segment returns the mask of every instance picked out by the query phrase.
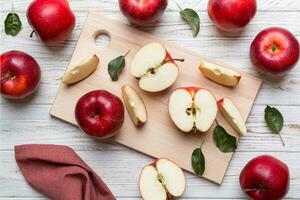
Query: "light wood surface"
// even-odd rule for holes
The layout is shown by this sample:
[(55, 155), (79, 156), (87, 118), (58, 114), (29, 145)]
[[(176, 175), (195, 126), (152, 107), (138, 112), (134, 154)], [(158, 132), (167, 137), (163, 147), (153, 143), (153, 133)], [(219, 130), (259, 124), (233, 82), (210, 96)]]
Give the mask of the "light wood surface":
[[(191, 158), (192, 153), (195, 148), (199, 147), (203, 140), (205, 140), (202, 149), (205, 156), (206, 165), (203, 177), (217, 183), (221, 184), (231, 158), (232, 153), (223, 153), (219, 151), (214, 142), (212, 134), (215, 123), (207, 133), (184, 133), (177, 129), (170, 119), (168, 111), (168, 103), (169, 97), (175, 88), (192, 86), (195, 87), (207, 88), (219, 99), (223, 97), (230, 97), (237, 106), (246, 120), (261, 84), (261, 80), (249, 74), (242, 72), (242, 77), (238, 86), (231, 88), (221, 86), (205, 78), (197, 68), (203, 62), (217, 62), (204, 58), (198, 54), (187, 49), (162, 40), (118, 22), (93, 13), (89, 13), (67, 70), (71, 69), (87, 57), (96, 53), (100, 60), (100, 64), (95, 72), (86, 79), (76, 84), (70, 86), (61, 84), (53, 104), (50, 114), (55, 117), (59, 118), (72, 124), (77, 125), (74, 113), (76, 103), (81, 96), (90, 91), (97, 89), (106, 90), (121, 97), (121, 88), (124, 84), (128, 84), (134, 87), (141, 94), (147, 108), (148, 118), (146, 124), (142, 127), (136, 128), (132, 122), (126, 111), (124, 123), (118, 134), (113, 140), (121, 144), (156, 158), (165, 157), (173, 161), (183, 168), (192, 173)], [(180, 73), (178, 79), (173, 86), (165, 91), (157, 93), (142, 92), (139, 88), (137, 79), (130, 74), (129, 65), (135, 53), (143, 46), (154, 42), (158, 42), (164, 45), (173, 58), (184, 58), (184, 63), (178, 63)], [(109, 62), (120, 55), (124, 55), (129, 49), (130, 51), (126, 58), (126, 65), (117, 82), (112, 82), (108, 73), (107, 67)], [(110, 38), (110, 45), (101, 51), (97, 48), (95, 41), (96, 36), (105, 32)], [(238, 136), (227, 124), (222, 116), (218, 116), (218, 121), (230, 133)], [(221, 62), (220, 65), (225, 66)]]
[[(1, 26), (1, 52), (14, 49), (21, 50), (29, 53), (36, 58), (42, 68), (42, 82), (36, 95), (31, 99), (21, 103), (17, 103), (1, 98), (0, 109), (1, 113), (0, 126), (0, 199), (33, 200), (47, 199), (42, 195), (33, 190), (25, 181), (15, 163), (13, 152), (14, 144), (35, 143), (50, 143), (67, 145), (73, 148), (99, 175), (106, 182), (119, 200), (135, 200), (140, 199), (137, 183), (141, 167), (153, 161), (149, 157), (131, 150), (125, 147), (108, 142), (98, 142), (83, 135), (78, 128), (52, 118), (48, 114), (59, 86), (59, 78), (63, 75), (71, 57), (88, 11), (92, 9), (96, 12), (124, 23), (129, 24), (119, 11), (117, 0), (71, 0), (70, 4), (76, 15), (77, 20), (75, 29), (68, 40), (58, 45), (52, 45), (46, 47), (35, 37), (29, 39), (29, 35), (32, 30), (26, 20), (26, 9), (30, 0), (9, 1), (1, 1), (1, 16), (3, 21), (7, 13), (11, 11), (12, 1), (23, 22), (23, 28), (17, 37), (9, 37), (4, 34), (3, 26)], [(238, 182), (239, 173), (248, 160), (258, 155), (267, 154), (275, 156), (288, 164), (291, 174), (291, 184), (286, 199), (300, 199), (300, 142), (299, 138), (300, 128), (300, 63), (286, 76), (282, 80), (276, 81), (265, 80), (260, 91), (247, 121), (247, 125), (250, 135), (245, 138), (241, 138), (238, 148), (230, 164), (222, 185), (220, 186), (186, 173), (187, 183), (187, 190), (180, 199), (186, 200), (205, 199), (242, 199), (246, 198), (240, 190)], [(206, 10), (207, 0), (177, 0), (182, 7), (191, 7), (197, 10), (201, 19), (201, 30), (199, 36), (195, 38), (192, 37), (190, 28), (180, 17), (178, 8), (171, 1), (160, 23), (150, 25), (141, 29), (170, 42), (183, 46), (208, 57), (218, 59), (247, 72), (256, 74), (249, 59), (249, 47), (253, 38), (261, 29), (271, 26), (279, 26), (289, 29), (300, 40), (300, 0), (258, 0), (259, 9), (254, 19), (240, 35), (222, 33), (216, 30), (209, 19)], [(275, 106), (284, 114), (285, 122), (282, 135), (286, 143), (286, 147), (282, 146), (277, 135), (271, 133), (266, 126), (263, 117), (263, 111), (267, 103)]]

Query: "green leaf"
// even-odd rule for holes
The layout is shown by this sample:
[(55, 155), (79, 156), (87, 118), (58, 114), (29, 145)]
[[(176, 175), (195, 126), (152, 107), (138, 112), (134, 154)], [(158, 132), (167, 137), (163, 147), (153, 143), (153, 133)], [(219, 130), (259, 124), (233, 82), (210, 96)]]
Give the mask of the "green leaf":
[(9, 13), (6, 18), (4, 22), (5, 28), (5, 33), (8, 35), (16, 36), (19, 32), (21, 30), (22, 24), (18, 15), (19, 14), (13, 13)]
[(108, 71), (110, 76), (112, 80), (113, 81), (117, 81), (118, 79), (119, 74), (121, 70), (125, 67), (125, 58), (124, 56), (120, 56), (116, 58), (109, 62), (108, 67)]
[(202, 152), (201, 148), (197, 148), (193, 151), (191, 160), (193, 169), (196, 174), (200, 176), (202, 176), (205, 170), (205, 158)]
[(180, 14), (184, 20), (188, 22), (192, 28), (193, 32), (193, 35), (194, 37), (198, 35), (200, 28), (200, 19), (198, 14), (193, 9), (187, 8), (185, 9), (180, 11)]
[(229, 152), (234, 152), (237, 147), (236, 141), (236, 137), (232, 136), (226, 132), (226, 131), (222, 126), (218, 125), (217, 125), (214, 130), (213, 135), (214, 140), (217, 146), (221, 151), (226, 153)]
[(265, 107), (265, 120), (269, 128), (274, 132), (279, 134), (283, 126), (284, 120), (282, 114), (276, 108), (272, 107), (271, 107), (267, 105), (266, 109)]
[(280, 133), (281, 130), (283, 126), (284, 120), (283, 116), (282, 115), (279, 110), (273, 107), (270, 107), (268, 104), (267, 107), (265, 109), (265, 115), (264, 117), (267, 124), (270, 129), (275, 133), (279, 134), (279, 136), (283, 145), (284, 147), (285, 145), (284, 141)]

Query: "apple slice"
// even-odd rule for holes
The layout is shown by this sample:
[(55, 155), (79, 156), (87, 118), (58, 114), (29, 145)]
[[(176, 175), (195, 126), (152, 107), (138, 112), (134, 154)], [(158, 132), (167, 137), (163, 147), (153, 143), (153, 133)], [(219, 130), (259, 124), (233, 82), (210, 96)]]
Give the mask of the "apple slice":
[(245, 121), (242, 116), (239, 110), (238, 109), (231, 100), (227, 98), (224, 98), (218, 101), (218, 106), (221, 113), (232, 127), (242, 136), (246, 136), (247, 135), (247, 131), (245, 123)]
[(86, 78), (95, 71), (99, 63), (99, 58), (94, 54), (93, 56), (88, 59), (77, 65), (73, 68), (66, 72), (64, 76), (62, 78), (62, 82), (65, 84), (73, 84), (78, 82)]
[(185, 177), (182, 170), (173, 162), (165, 158), (159, 158), (155, 163), (145, 166), (142, 170), (140, 177), (139, 184), (141, 195), (144, 200), (165, 200), (169, 199), (173, 197), (178, 197), (182, 195), (185, 189)]
[(213, 63), (206, 62), (202, 62), (200, 66), (199, 65), (199, 70), (201, 71), (204, 76), (213, 81), (222, 85), (231, 87), (236, 86), (239, 82), (241, 78), (241, 75), (238, 73), (232, 70), (225, 68)]
[(216, 117), (218, 108), (217, 107), (216, 99), (212, 93), (205, 89), (194, 87), (189, 87), (185, 88), (180, 88), (175, 90), (171, 95), (169, 101), (169, 113), (172, 120), (178, 128), (184, 132), (189, 132), (193, 130), (195, 131), (198, 130), (202, 132), (206, 132), (210, 128), (214, 121)]
[(177, 65), (174, 62), (174, 60), (183, 61), (182, 59), (172, 59), (169, 54), (166, 50), (165, 47), (158, 43), (151, 43), (146, 45), (139, 50), (134, 56), (130, 66), (130, 71), (133, 76), (139, 79), (139, 87), (144, 90), (150, 92), (158, 92), (164, 90), (172, 85), (176, 80), (178, 76), (179, 72)]
[(124, 85), (121, 89), (122, 91), (122, 95), (125, 105), (126, 108), (133, 123), (137, 126), (141, 125), (146, 122), (147, 116), (145, 104), (140, 96), (133, 88), (128, 85)]

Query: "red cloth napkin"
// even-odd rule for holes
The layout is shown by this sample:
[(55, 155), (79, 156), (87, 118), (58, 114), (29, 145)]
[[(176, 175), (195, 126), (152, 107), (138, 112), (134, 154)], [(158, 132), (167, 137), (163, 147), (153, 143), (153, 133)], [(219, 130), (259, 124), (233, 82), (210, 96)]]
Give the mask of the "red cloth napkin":
[(117, 200), (106, 185), (88, 165), (70, 148), (66, 146), (54, 145), (40, 145), (34, 144), (32, 145), (25, 145), (15, 146), (15, 156), (17, 163), (27, 182), (38, 191), (55, 200)]

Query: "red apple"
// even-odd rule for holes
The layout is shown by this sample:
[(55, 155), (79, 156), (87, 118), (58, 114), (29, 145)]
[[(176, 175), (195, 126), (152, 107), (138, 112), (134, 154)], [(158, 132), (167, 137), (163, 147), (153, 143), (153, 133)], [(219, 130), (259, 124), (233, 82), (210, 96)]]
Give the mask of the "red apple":
[(1, 93), (4, 97), (12, 99), (20, 99), (28, 96), (34, 92), (38, 87), (40, 81), (41, 73), (39, 65), (34, 58), (27, 54), (23, 52), (19, 51), (9, 51), (2, 54), (1, 55), (0, 63), (1, 67)]
[(208, 5), (208, 12), (209, 16), (213, 22), (216, 27), (224, 31), (231, 32), (238, 32), (243, 30), (245, 26), (249, 23), (256, 13), (257, 6), (256, 1), (257, 0), (209, 0)]
[(252, 62), (260, 72), (269, 75), (282, 75), (286, 74), (289, 70), (293, 68), (299, 59), (299, 43), (295, 37), (288, 30), (281, 28), (275, 27), (265, 29), (258, 34), (253, 41), (251, 45), (250, 52), (250, 57)]
[(139, 25), (143, 25), (151, 23), (156, 21), (160, 18), (168, 4), (168, 0), (119, 0), (119, 6), (121, 11), (128, 19), (130, 21), (135, 24)]
[(124, 119), (124, 107), (122, 102), (120, 98), (104, 90), (96, 90), (87, 93), (79, 99), (76, 105), (75, 111), (75, 115), (77, 122), (80, 127), (87, 135), (103, 139), (105, 139), (114, 135), (117, 134), (117, 130), (121, 129)]
[(240, 175), (240, 184), (242, 189), (251, 199), (256, 200), (278, 200), (283, 198), (287, 193), (289, 189), (289, 170), (287, 165), (281, 161), (271, 156), (267, 155), (263, 155), (255, 158), (249, 161), (242, 171)]
[(35, 32), (43, 42), (48, 43), (60, 42), (64, 40), (69, 36), (73, 29), (75, 25), (75, 16), (70, 8), (67, 0), (33, 0), (27, 10), (27, 18), (29, 23)]

